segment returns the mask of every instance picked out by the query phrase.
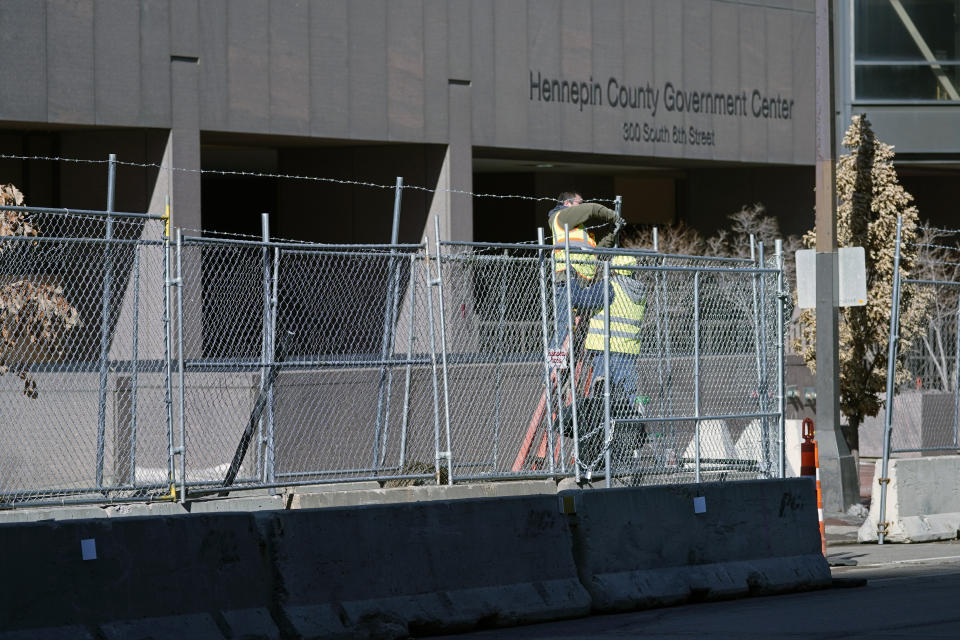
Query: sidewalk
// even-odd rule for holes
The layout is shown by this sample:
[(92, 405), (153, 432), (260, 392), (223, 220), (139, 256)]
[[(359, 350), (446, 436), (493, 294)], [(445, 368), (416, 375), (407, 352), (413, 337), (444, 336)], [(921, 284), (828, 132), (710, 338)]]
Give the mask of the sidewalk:
[(875, 462), (873, 459), (861, 460), (859, 467), (860, 502), (863, 510), (854, 509), (846, 514), (832, 514), (824, 517), (825, 535), (829, 554), (830, 548), (839, 545), (858, 544), (857, 532), (862, 523), (866, 520), (869, 511), (872, 495), (872, 485), (874, 477)]

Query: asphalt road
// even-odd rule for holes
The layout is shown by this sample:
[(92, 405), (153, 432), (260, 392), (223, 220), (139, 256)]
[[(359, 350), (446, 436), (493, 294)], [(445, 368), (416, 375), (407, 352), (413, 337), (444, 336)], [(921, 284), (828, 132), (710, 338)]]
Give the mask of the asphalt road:
[[(960, 638), (960, 542), (906, 545), (855, 545), (836, 547), (830, 550), (831, 563), (856, 562), (856, 566), (834, 566), (832, 570), (837, 587), (827, 590), (708, 603), (585, 618), (505, 629), (499, 629), (442, 637), (462, 640), (501, 639), (552, 639), (575, 640), (599, 638), (679, 639), (684, 638), (737, 639), (786, 638), (836, 639)], [(866, 586), (850, 586), (865, 578)]]

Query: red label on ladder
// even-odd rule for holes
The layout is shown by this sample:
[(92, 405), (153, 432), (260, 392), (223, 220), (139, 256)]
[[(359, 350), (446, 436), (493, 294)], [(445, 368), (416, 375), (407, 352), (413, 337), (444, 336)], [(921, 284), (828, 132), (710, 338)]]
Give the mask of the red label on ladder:
[(568, 356), (566, 351), (562, 349), (548, 349), (548, 359), (549, 363), (552, 368), (565, 369), (568, 367)]

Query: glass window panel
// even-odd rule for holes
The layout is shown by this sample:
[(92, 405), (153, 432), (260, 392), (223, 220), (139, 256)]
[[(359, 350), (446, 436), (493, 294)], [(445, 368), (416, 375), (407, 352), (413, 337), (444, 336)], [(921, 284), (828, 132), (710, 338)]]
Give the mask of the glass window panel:
[[(923, 55), (904, 24), (888, 0), (855, 0), (855, 61), (906, 60), (924, 60)], [(958, 56), (958, 39), (960, 35), (958, 28), (959, 0), (900, 0), (904, 9), (937, 60), (956, 60)]]
[[(866, 65), (857, 67), (855, 76), (857, 99), (892, 99), (933, 101), (951, 99), (929, 65), (889, 65)], [(943, 65), (942, 70), (955, 89), (960, 90), (960, 65)]]

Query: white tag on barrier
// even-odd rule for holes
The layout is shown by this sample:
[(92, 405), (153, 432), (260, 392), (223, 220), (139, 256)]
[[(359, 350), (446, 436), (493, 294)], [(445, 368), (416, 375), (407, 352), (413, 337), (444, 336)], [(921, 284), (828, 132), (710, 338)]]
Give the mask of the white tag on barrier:
[(699, 496), (693, 498), (694, 510), (695, 514), (700, 514), (706, 512), (706, 508), (705, 497)]
[(82, 558), (85, 562), (87, 560), (97, 560), (96, 544), (95, 539), (81, 539), (81, 546)]

